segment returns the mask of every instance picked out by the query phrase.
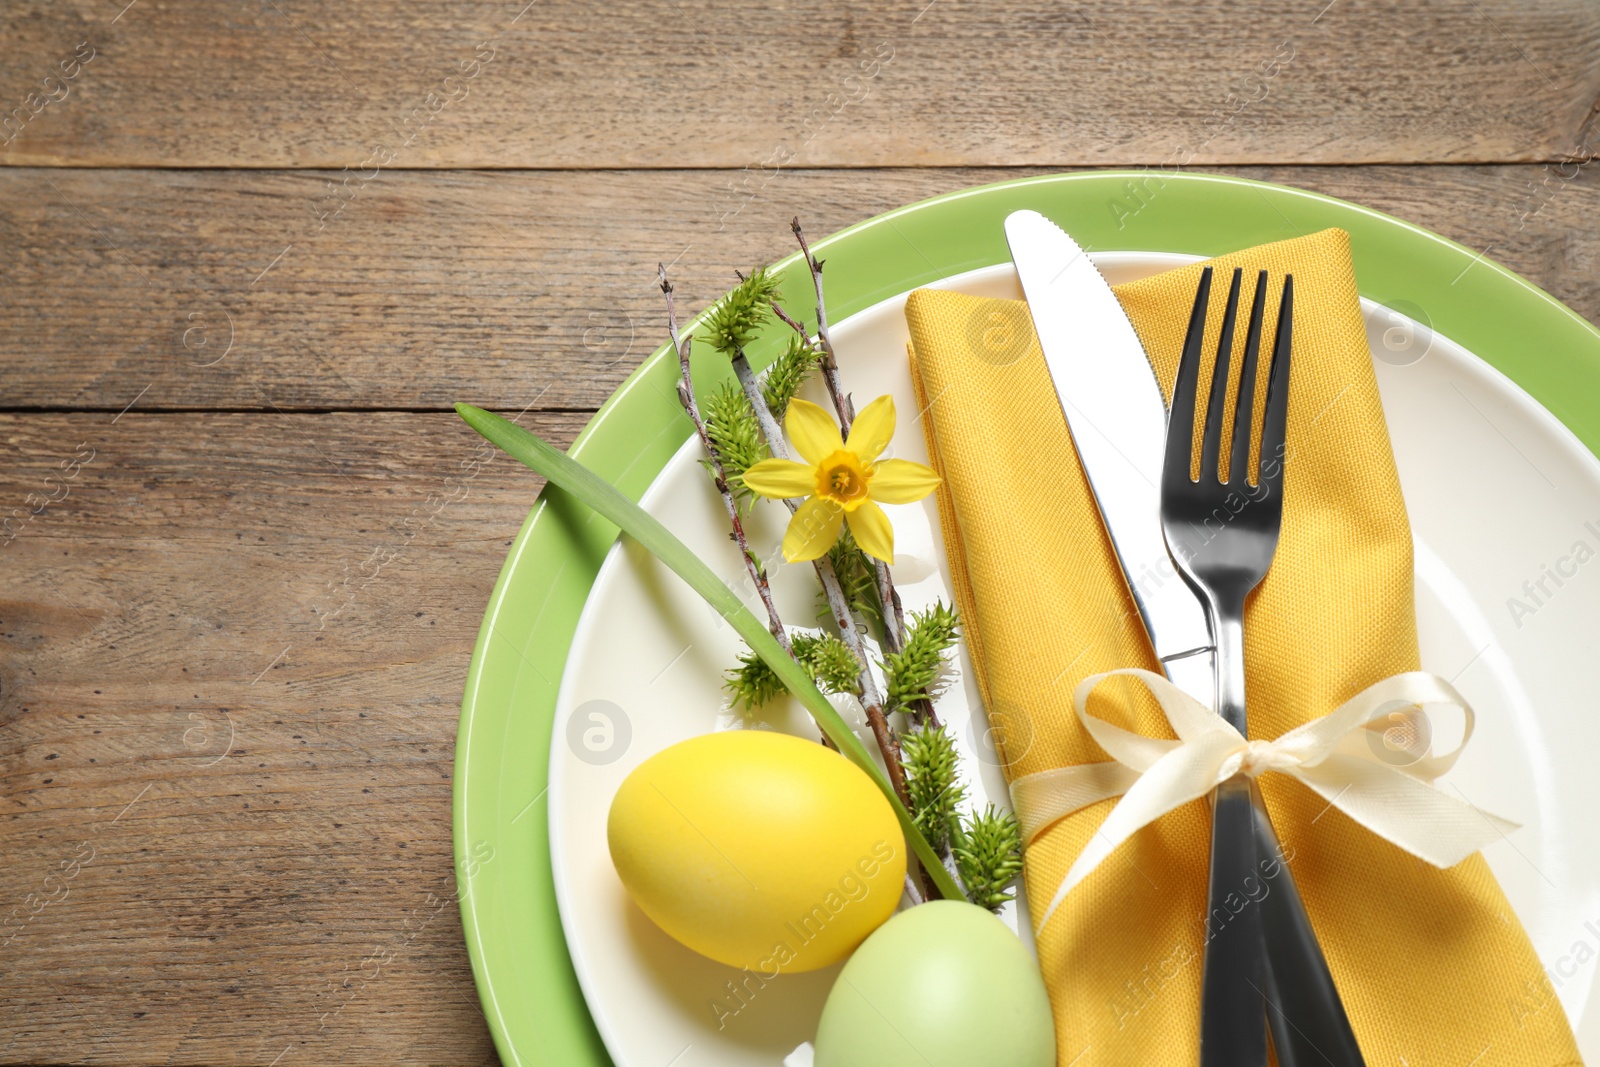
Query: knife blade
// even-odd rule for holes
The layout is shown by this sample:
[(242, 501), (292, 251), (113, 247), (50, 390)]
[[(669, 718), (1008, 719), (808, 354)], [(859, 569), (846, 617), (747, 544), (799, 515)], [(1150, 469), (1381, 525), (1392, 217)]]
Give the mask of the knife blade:
[(1044, 354), (1073, 440), (1151, 645), (1171, 680), (1211, 708), (1215, 706), (1213, 645), (1204, 608), (1176, 571), (1160, 529), (1159, 494), (1167, 414), (1162, 392), (1133, 326), (1096, 266), (1071, 237), (1036, 211), (1014, 211), (1005, 221), (1006, 235)]
[[(1177, 573), (1160, 532), (1159, 487), (1168, 414), (1160, 385), (1122, 305), (1085, 252), (1069, 235), (1036, 211), (1014, 211), (1005, 221), (1006, 236), (1065, 419), (1145, 630), (1168, 678), (1208, 707), (1216, 708), (1214, 648), (1204, 606)], [(1332, 1063), (1338, 1067), (1363, 1067), (1363, 1059), (1258, 789), (1251, 783), (1259, 854), (1276, 863), (1277, 872), (1260, 902), (1267, 937), (1264, 999), (1279, 1067)]]

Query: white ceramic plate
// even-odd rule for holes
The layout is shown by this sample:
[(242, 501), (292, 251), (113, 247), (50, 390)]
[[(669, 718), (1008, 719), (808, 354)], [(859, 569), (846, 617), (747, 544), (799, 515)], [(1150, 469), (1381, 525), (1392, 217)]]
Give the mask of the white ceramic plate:
[[(1592, 814), (1600, 810), (1600, 778), (1590, 766), (1600, 747), (1600, 718), (1593, 711), (1600, 632), (1600, 464), (1564, 426), (1498, 371), (1394, 310), (1362, 302), (1416, 546), (1417, 606), (1423, 667), (1453, 681), (1478, 712), (1478, 733), (1446, 783), (1476, 803), (1524, 823), (1524, 829), (1485, 853), (1531, 936), (1587, 1055), (1600, 1058), (1600, 1010), (1586, 1013), (1600, 948), (1600, 855)], [(721, 676), (742, 646), (734, 632), (691, 591), (632, 542), (620, 541), (606, 559), (583, 611), (558, 693), (550, 771), (550, 834), (556, 892), (567, 943), (590, 1011), (617, 1067), (733, 1067), (778, 1063), (811, 1036), (837, 968), (781, 978), (741, 1000), (730, 989), (739, 972), (701, 957), (666, 936), (630, 902), (610, 862), (604, 833), (609, 802), (621, 780), (644, 759), (672, 743), (713, 730), (756, 724), (812, 737), (809, 719), (791, 702), (750, 720), (727, 711)], [(832, 333), (851, 391), (859, 398), (892, 393), (901, 416), (893, 448), (907, 459), (927, 459), (905, 362), (904, 294), (839, 322)], [(720, 502), (700, 469), (698, 441), (691, 439), (654, 482), (642, 503), (737, 589), (745, 582), (743, 565), (728, 538)], [(896, 581), (909, 610), (953, 599), (932, 497), (920, 504), (890, 508), (897, 535)], [(988, 740), (970, 664), (963, 656), (939, 710), (960, 743), (964, 772), (978, 798), (1007, 805), (1003, 776)], [(791, 625), (814, 617), (810, 570), (771, 565), (780, 612)], [(1152, 253), (1097, 253), (1092, 258), (1113, 284), (1192, 261), (1194, 257)], [(948, 278), (937, 287), (1006, 298), (1022, 297), (1012, 267), (1002, 265)], [(776, 549), (786, 512), (760, 505), (751, 542)], [(1027, 918), (1011, 906), (1003, 918), (1030, 941)]]

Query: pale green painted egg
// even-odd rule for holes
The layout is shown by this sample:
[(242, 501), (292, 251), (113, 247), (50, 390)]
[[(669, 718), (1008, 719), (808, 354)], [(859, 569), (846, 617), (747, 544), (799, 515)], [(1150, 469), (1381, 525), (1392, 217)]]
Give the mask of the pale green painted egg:
[(987, 910), (964, 902), (933, 901), (899, 913), (868, 937), (842, 970), (826, 1002), (815, 1044), (815, 1067), (1054, 1067), (1056, 1059), (1053, 1019), (1038, 965), (1014, 933)]

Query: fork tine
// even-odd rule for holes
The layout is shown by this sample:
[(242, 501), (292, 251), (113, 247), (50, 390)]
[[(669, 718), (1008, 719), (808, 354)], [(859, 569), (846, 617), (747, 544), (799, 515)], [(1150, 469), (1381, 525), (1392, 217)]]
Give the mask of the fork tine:
[(1200, 360), (1213, 270), (1206, 266), (1201, 275), (1174, 386), (1170, 409), (1163, 469), (1163, 496), (1190, 483), (1191, 454)]
[[(1218, 477), (1221, 439), (1234, 333), (1242, 273), (1241, 269), (1234, 268), (1212, 376), (1207, 415), (1202, 440), (1201, 477)], [(1223, 482), (1231, 481), (1231, 474), (1225, 473), (1220, 477)]]
[(1281, 489), (1285, 456), (1285, 440), (1293, 328), (1292, 324), (1293, 298), (1292, 275), (1286, 275), (1277, 323), (1273, 357), (1265, 407), (1261, 444), (1259, 483), (1267, 488), (1269, 496), (1277, 494)]
[(1256, 379), (1268, 276), (1264, 270), (1259, 272), (1254, 293), (1240, 375), (1240, 382), (1237, 395), (1229, 471), (1230, 483), (1236, 478), (1248, 480), (1249, 454), (1253, 424), (1256, 389)]

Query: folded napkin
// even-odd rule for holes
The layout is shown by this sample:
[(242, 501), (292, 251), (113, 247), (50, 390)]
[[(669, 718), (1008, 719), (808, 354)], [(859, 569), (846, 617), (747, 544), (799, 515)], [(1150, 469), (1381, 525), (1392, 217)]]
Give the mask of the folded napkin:
[[(931, 456), (941, 474), (940, 515), (968, 645), (1009, 778), (1109, 758), (1086, 733), (1072, 707), (1073, 688), (1088, 675), (1123, 667), (1158, 669), (1077, 460), (1025, 303), (921, 289), (908, 302), (913, 368)], [(1252, 737), (1269, 739), (1333, 709), (1375, 681), (1418, 667), (1410, 532), (1363, 327), (1347, 234), (1331, 230), (1216, 258), (1207, 352), (1213, 351), (1232, 267), (1246, 268), (1241, 304), (1248, 309), (1257, 269), (1273, 272), (1272, 306), (1284, 272), (1295, 277), (1295, 348), (1288, 420), (1283, 528), (1274, 564), (1247, 608), (1248, 710)], [(1368, 1063), (1388, 1067), (1557, 1067), (1581, 1062), (1565, 1016), (1519, 922), (1480, 854), (1441, 871), (1378, 838), (1295, 780), (1267, 774), (1260, 785)], [(1184, 805), (1140, 831), (1077, 886), (1038, 936), (1039, 957), (1054, 1010), (1060, 1067), (1196, 1063), (1210, 813), (1204, 800)], [(1201, 267), (1198, 263), (1115, 288), (1169, 396)], [(1058, 821), (1027, 848), (1024, 877), (1030, 901), (1047, 901), (1116, 801), (1108, 799)], [(1147, 691), (1128, 679), (1112, 679), (1090, 696), (1089, 712), (1153, 737), (1175, 736)]]

